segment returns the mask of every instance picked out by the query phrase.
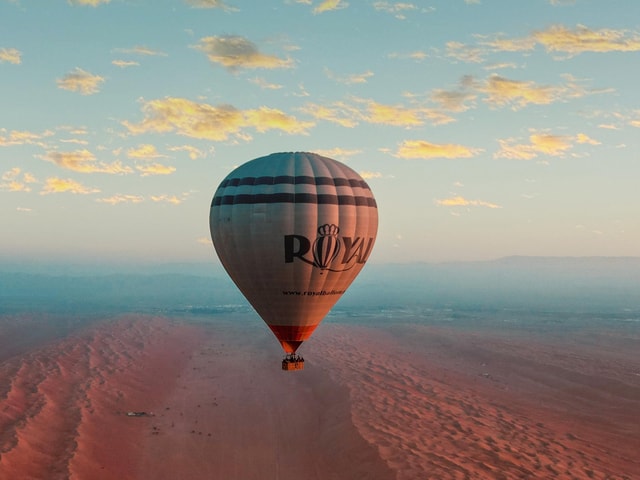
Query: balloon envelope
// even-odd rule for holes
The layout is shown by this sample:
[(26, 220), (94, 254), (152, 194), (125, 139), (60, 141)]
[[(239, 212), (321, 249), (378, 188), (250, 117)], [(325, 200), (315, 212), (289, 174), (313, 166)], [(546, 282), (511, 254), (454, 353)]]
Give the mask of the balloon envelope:
[(287, 353), (294, 353), (301, 343), (309, 338), (314, 330), (356, 277), (369, 257), (375, 241), (378, 223), (377, 205), (369, 186), (355, 171), (340, 162), (312, 153), (297, 152), (293, 153), (277, 153), (250, 161), (237, 168), (222, 181), (213, 198), (210, 213), (210, 230), (215, 249), (225, 269), (243, 294), (274, 333)]

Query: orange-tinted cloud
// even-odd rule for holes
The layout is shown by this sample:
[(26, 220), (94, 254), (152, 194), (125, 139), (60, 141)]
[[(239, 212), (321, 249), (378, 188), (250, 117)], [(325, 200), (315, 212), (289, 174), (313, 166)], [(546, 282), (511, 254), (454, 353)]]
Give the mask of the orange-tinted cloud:
[(14, 64), (21, 64), (21, 59), (22, 53), (18, 50), (14, 48), (0, 48), (0, 63), (5, 63), (3, 62)]
[(4, 129), (0, 129), (0, 147), (5, 146), (12, 146), (29, 144), (30, 145), (38, 145), (44, 148), (45, 144), (42, 140), (55, 134), (51, 131), (46, 131), (42, 133), (38, 133), (27, 131), (11, 130), (13, 131), (8, 132)]
[(554, 25), (545, 30), (534, 32), (532, 36), (537, 42), (544, 46), (547, 51), (554, 52), (560, 52), (575, 55), (586, 52), (633, 52), (640, 51), (640, 37), (639, 33), (612, 29), (605, 29), (593, 30), (580, 24), (573, 30), (561, 25)]
[(113, 60), (111, 63), (116, 66), (123, 68), (135, 66), (140, 66), (139, 62), (133, 61), (117, 60)]
[(597, 145), (600, 143), (584, 134), (579, 134), (575, 137), (562, 135), (545, 134), (537, 133), (529, 136), (529, 143), (519, 143), (513, 139), (504, 139), (498, 140), (500, 145), (500, 150), (494, 154), (494, 158), (501, 158), (521, 160), (530, 160), (536, 158), (541, 155), (556, 157), (561, 157), (574, 147), (574, 143)]
[(101, 4), (106, 4), (110, 3), (111, 0), (68, 0), (68, 3), (72, 5), (83, 6), (89, 6), (96, 7), (100, 5)]
[(147, 102), (143, 106), (144, 120), (137, 124), (122, 122), (132, 134), (138, 134), (151, 132), (162, 133), (173, 131), (178, 134), (194, 138), (207, 139), (217, 141), (227, 140), (231, 137), (246, 138), (243, 130), (247, 128), (253, 128), (261, 132), (273, 129), (281, 130), (291, 134), (303, 134), (314, 125), (309, 122), (303, 122), (278, 110), (265, 107), (254, 110), (241, 111), (230, 105), (215, 106), (203, 103), (198, 103), (182, 98), (166, 98)]
[(181, 198), (175, 195), (170, 195), (162, 194), (164, 195), (159, 195), (155, 196), (153, 195), (150, 197), (153, 202), (157, 202), (168, 203), (172, 204), (177, 205), (183, 202), (185, 198)]
[(436, 200), (436, 204), (440, 206), (449, 207), (484, 207), (493, 209), (502, 208), (501, 206), (493, 203), (480, 200), (470, 200), (465, 198), (461, 196), (457, 196), (444, 199)]
[(583, 25), (579, 25), (572, 29), (562, 25), (553, 25), (544, 30), (534, 31), (530, 36), (519, 38), (508, 38), (501, 34), (497, 35), (493, 38), (482, 38), (479, 42), (480, 47), (488, 50), (483, 52), (484, 56), (488, 51), (505, 52), (532, 51), (538, 45), (542, 46), (547, 52), (564, 53), (569, 57), (588, 52), (600, 53), (613, 52), (633, 52), (640, 51), (640, 35), (636, 32), (630, 32), (625, 30), (605, 29), (593, 30)]
[(402, 20), (406, 19), (406, 13), (412, 11), (418, 11), (418, 6), (412, 3), (404, 2), (397, 2), (377, 1), (372, 4), (375, 10), (384, 12), (388, 13), (392, 15), (396, 18)]
[(364, 180), (369, 179), (382, 178), (383, 176), (382, 172), (364, 171), (359, 172), (359, 173)]
[(349, 85), (359, 84), (366, 83), (370, 77), (374, 76), (373, 72), (367, 71), (361, 73), (344, 75), (339, 75), (325, 68), (325, 72), (328, 78), (342, 84)]
[(122, 203), (140, 203), (144, 201), (144, 197), (137, 195), (133, 195), (117, 194), (110, 197), (101, 198), (96, 200), (96, 202), (105, 203), (109, 204), (114, 205)]
[(119, 48), (114, 50), (115, 52), (122, 53), (138, 55), (149, 56), (167, 56), (167, 54), (163, 52), (153, 49), (143, 45), (138, 45), (131, 48)]
[(156, 163), (152, 163), (154, 164), (137, 165), (136, 168), (141, 174), (141, 176), (162, 175), (168, 175), (174, 173), (176, 170), (176, 168), (172, 166), (167, 166), (162, 164)]
[(348, 7), (348, 3), (342, 0), (323, 0), (318, 6), (314, 7), (313, 12), (314, 14), (318, 14), (323, 13), (329, 11), (337, 10)]
[(30, 192), (31, 190), (30, 184), (37, 183), (37, 181), (31, 173), (25, 172), (23, 173), (20, 168), (15, 167), (1, 175), (0, 180), (0, 190), (3, 190), (13, 192)]
[(205, 9), (212, 8), (210, 9), (216, 8), (229, 11), (235, 11), (235, 9), (227, 5), (221, 0), (186, 0), (186, 3), (190, 5), (194, 8), (200, 8)]
[(231, 71), (235, 71), (239, 69), (255, 69), (259, 68), (270, 69), (289, 68), (293, 66), (293, 61), (290, 59), (284, 59), (271, 55), (264, 54), (259, 51), (256, 45), (244, 37), (231, 35), (226, 35), (222, 36), (203, 37), (194, 48), (205, 53), (210, 61), (221, 65)]
[(395, 155), (396, 157), (408, 159), (426, 159), (445, 158), (449, 159), (460, 158), (469, 158), (478, 155), (483, 150), (471, 148), (456, 144), (434, 144), (426, 141), (418, 140), (405, 140), (399, 147)]
[(93, 154), (87, 149), (68, 152), (56, 152), (58, 151), (49, 152), (41, 158), (56, 164), (60, 167), (83, 173), (97, 173), (120, 174), (129, 174), (133, 172), (131, 168), (122, 164), (119, 160), (111, 163), (98, 162)]
[(57, 80), (58, 87), (69, 91), (78, 92), (83, 95), (91, 95), (99, 92), (100, 85), (104, 82), (104, 78), (97, 75), (94, 75), (79, 68), (74, 69), (76, 70), (66, 74), (63, 78)]
[(97, 193), (101, 190), (95, 188), (87, 187), (76, 181), (71, 179), (63, 179), (56, 177), (51, 177), (46, 180), (45, 185), (40, 194), (43, 195), (55, 193), (91, 194), (93, 193)]
[(156, 147), (150, 144), (141, 144), (136, 148), (132, 148), (126, 151), (129, 158), (140, 159), (144, 160), (165, 157), (157, 151)]
[(359, 122), (361, 115), (358, 109), (343, 102), (336, 102), (332, 104), (319, 104), (309, 103), (302, 107), (301, 111), (319, 120), (326, 120), (348, 128), (355, 127)]
[(168, 151), (185, 151), (188, 155), (191, 160), (195, 160), (200, 158), (204, 158), (207, 153), (195, 147), (188, 145), (183, 145), (181, 146), (168, 147)]
[(511, 105), (515, 109), (521, 108), (529, 104), (548, 104), (552, 103), (559, 98), (563, 90), (549, 86), (540, 86), (531, 81), (522, 81), (512, 80), (496, 75), (492, 75), (480, 89), (487, 95), (485, 101), (493, 106), (502, 106)]
[(285, 87), (283, 86), (285, 85), (279, 84), (271, 83), (261, 77), (258, 77), (248, 80), (263, 89), (268, 90), (279, 90)]

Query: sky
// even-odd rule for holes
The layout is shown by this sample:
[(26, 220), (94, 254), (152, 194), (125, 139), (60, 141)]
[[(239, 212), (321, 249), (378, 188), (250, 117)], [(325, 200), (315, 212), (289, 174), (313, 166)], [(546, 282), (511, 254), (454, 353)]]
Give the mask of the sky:
[(311, 0), (0, 0), (0, 258), (58, 261), (136, 262), (217, 262), (207, 226), (211, 200), (217, 186), (232, 169), (249, 160), (280, 151), (311, 151), (342, 161), (360, 173), (370, 185), (379, 205), (380, 227), (370, 262), (389, 263), (488, 260), (511, 255), (554, 256), (640, 256), (640, 88), (640, 3), (636, 0), (421, 0), (417, 1)]

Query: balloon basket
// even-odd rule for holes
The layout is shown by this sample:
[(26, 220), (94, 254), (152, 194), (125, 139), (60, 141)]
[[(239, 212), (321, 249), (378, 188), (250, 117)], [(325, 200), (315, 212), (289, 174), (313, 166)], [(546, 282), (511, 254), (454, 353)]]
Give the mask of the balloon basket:
[(282, 361), (282, 370), (289, 371), (300, 370), (304, 370), (304, 360), (301, 356), (294, 354), (288, 354)]

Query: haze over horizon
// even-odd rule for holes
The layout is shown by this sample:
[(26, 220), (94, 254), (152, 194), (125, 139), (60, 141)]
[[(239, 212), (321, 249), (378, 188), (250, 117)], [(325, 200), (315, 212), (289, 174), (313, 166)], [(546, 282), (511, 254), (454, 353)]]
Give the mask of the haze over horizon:
[(66, 1), (0, 0), (0, 16), (5, 22), (0, 38), (0, 74), (3, 80), (3, 104), (0, 113), (0, 253), (7, 258), (70, 262), (218, 262), (208, 235), (208, 210), (216, 186), (236, 165), (277, 151), (312, 151), (343, 161), (367, 179), (379, 204), (380, 228), (371, 263), (477, 261), (513, 256), (640, 256), (640, 167), (637, 161), (640, 102), (637, 85), (640, 3), (628, 0), (609, 5), (587, 0), (504, 2), (469, 0), (415, 2), (290, 0), (273, 2), (180, 0), (170, 1), (80, 0)]

